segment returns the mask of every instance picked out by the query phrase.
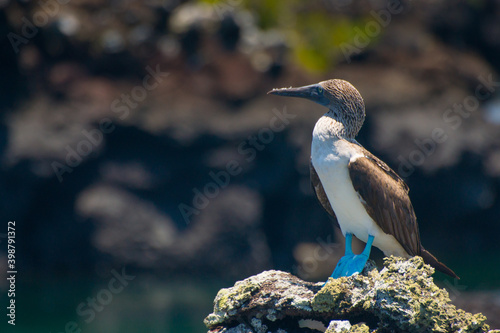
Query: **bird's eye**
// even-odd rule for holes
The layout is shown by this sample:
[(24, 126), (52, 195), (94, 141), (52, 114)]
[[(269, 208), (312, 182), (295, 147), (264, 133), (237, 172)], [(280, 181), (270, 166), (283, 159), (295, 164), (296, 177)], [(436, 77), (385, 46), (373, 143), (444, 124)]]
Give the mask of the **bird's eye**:
[(318, 87), (318, 92), (322, 94), (323, 92), (323, 91), (322, 87)]

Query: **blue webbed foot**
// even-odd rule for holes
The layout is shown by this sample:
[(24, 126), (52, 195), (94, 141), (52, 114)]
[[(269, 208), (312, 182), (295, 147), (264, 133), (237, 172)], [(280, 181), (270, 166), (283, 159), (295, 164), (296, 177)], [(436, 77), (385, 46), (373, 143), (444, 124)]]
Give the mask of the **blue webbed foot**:
[(342, 257), (340, 260), (331, 276), (331, 277), (336, 278), (344, 276), (350, 276), (356, 273), (360, 273), (363, 269), (369, 257), (369, 256), (362, 254), (357, 255), (350, 255)]
[(352, 244), (352, 234), (346, 234), (346, 247), (345, 254), (339, 261), (331, 277), (335, 279), (339, 277), (346, 276), (350, 276), (356, 273), (360, 273), (363, 269), (369, 257), (374, 237), (370, 234), (366, 246), (363, 252), (359, 255), (355, 255), (352, 251), (351, 242)]

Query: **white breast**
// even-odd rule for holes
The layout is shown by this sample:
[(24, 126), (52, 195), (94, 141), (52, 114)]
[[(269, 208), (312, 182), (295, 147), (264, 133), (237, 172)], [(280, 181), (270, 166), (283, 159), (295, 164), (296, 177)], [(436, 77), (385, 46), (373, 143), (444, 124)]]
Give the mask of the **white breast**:
[(316, 125), (313, 134), (311, 153), (312, 163), (317, 173), (337, 218), (343, 234), (352, 233), (359, 239), (366, 242), (369, 235), (374, 235), (374, 246), (380, 248), (387, 256), (392, 254), (406, 257), (410, 257), (392, 235), (385, 234), (382, 230), (372, 219), (368, 214), (361, 201), (362, 199), (354, 189), (349, 174), (348, 163), (364, 156), (359, 145), (355, 142), (350, 142), (344, 139), (340, 139), (328, 132), (327, 125), (333, 120), (328, 117), (322, 117)]

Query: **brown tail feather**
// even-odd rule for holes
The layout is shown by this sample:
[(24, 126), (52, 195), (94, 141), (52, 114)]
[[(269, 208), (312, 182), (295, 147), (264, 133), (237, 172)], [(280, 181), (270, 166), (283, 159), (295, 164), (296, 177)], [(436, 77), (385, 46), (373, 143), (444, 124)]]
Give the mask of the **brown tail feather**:
[(421, 255), (424, 260), (425, 263), (428, 264), (438, 270), (454, 278), (460, 279), (453, 271), (444, 264), (438, 261), (431, 253), (427, 251), (422, 247), (421, 250)]

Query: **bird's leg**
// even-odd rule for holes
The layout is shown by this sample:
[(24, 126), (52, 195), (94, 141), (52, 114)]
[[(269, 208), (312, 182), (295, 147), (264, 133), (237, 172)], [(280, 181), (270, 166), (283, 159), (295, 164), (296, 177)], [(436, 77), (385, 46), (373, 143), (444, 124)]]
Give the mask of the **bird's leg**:
[(336, 267), (331, 276), (331, 277), (335, 279), (342, 276), (346, 276), (344, 272), (345, 272), (349, 262), (354, 258), (354, 254), (352, 251), (352, 234), (350, 233), (346, 233), (345, 238), (345, 253), (343, 257), (338, 262)]
[(343, 256), (349, 256), (354, 255), (352, 251), (352, 234), (348, 233), (347, 232), (345, 239), (345, 255)]
[(343, 276), (350, 276), (356, 273), (360, 273), (363, 269), (369, 257), (371, 251), (371, 247), (375, 236), (369, 235), (366, 246), (362, 253), (358, 255), (354, 255), (352, 251), (352, 234), (347, 233), (346, 236), (346, 245), (345, 254), (339, 261), (334, 271), (331, 276), (333, 278), (337, 278)]
[(373, 244), (374, 236), (370, 235), (369, 235), (364, 251), (360, 254), (368, 257), (370, 256), (372, 244)]

